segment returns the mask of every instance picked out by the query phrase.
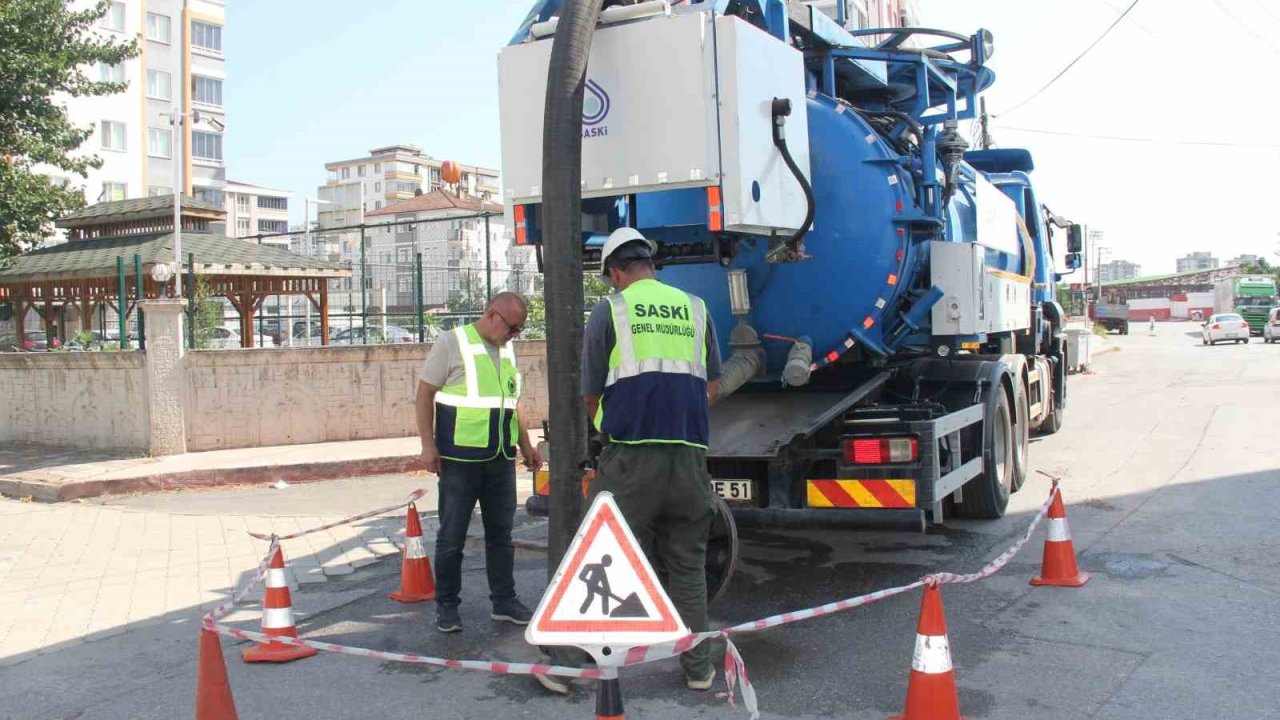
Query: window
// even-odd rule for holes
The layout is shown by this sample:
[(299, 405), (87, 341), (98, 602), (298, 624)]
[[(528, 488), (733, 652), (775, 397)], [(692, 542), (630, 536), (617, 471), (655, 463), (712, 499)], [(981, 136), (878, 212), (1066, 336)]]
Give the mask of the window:
[(288, 199), (283, 197), (277, 197), (259, 196), (257, 200), (257, 207), (261, 209), (284, 210), (288, 210)]
[(381, 162), (377, 162), (373, 164), (373, 172), (376, 174), (382, 172), (381, 167)]
[(397, 248), (397, 262), (406, 263), (410, 261), (410, 248), (406, 247)]
[(401, 293), (406, 293), (412, 291), (410, 282), (412, 278), (407, 276), (397, 276), (397, 291)]
[(270, 220), (260, 219), (258, 222), (258, 231), (261, 233), (283, 233), (288, 231), (288, 222), (281, 220)]
[(109, 2), (106, 13), (100, 21), (100, 25), (107, 29), (123, 32), (125, 29), (125, 5), (121, 2)]
[(374, 192), (377, 193), (381, 193), (382, 191), (382, 184), (379, 180), (379, 182), (375, 182), (374, 187)]
[(171, 74), (165, 71), (148, 69), (146, 72), (147, 90), (148, 97), (155, 99), (168, 101), (172, 99), (171, 88)]
[(191, 135), (192, 141), (192, 156), (199, 159), (221, 161), (223, 157), (222, 135), (218, 134), (200, 131), (193, 131)]
[(148, 12), (146, 16), (146, 38), (149, 40), (166, 44), (170, 43), (171, 31), (171, 21), (169, 17), (164, 15)]
[(171, 196), (173, 192), (172, 187), (167, 186), (151, 185), (148, 189), (148, 197)]
[(236, 209), (238, 213), (248, 213), (250, 208), (248, 195), (236, 195)]
[(343, 167), (341, 170), (341, 179), (350, 179), (350, 167)]
[(379, 210), (381, 209), (383, 205), (382, 201), (378, 200), (379, 201), (375, 201), (375, 210)]
[(218, 25), (197, 21), (192, 21), (192, 37), (191, 42), (194, 47), (218, 52), (222, 51), (221, 35), (222, 27)]
[(100, 81), (104, 82), (121, 83), (125, 83), (125, 69), (123, 64), (109, 64), (100, 62), (98, 66)]
[(101, 129), (101, 149), (120, 151), (122, 152), (126, 150), (125, 132), (125, 124), (113, 121), (103, 120), (100, 125)]
[(236, 237), (247, 237), (250, 233), (250, 222), (248, 218), (241, 218), (236, 220)]
[(223, 83), (221, 79), (193, 75), (193, 102), (219, 107), (223, 105), (222, 92)]
[(358, 177), (366, 177), (366, 166), (362, 164), (358, 166)]
[(148, 128), (148, 153), (150, 157), (167, 158), (172, 158), (172, 148), (171, 143), (172, 135), (169, 129)]
[(101, 197), (102, 201), (116, 201), (125, 200), (127, 196), (127, 184), (118, 182), (103, 182), (103, 189)]
[(206, 187), (193, 187), (195, 199), (220, 209), (224, 207), (224, 199), (223, 192), (216, 188)]

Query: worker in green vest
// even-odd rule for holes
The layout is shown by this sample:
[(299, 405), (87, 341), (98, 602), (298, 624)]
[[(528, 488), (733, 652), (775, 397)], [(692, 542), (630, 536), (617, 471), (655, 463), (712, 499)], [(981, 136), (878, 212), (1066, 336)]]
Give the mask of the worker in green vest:
[(486, 567), (492, 607), (491, 619), (525, 625), (533, 614), (516, 596), (513, 574), (514, 554), (511, 536), (516, 506), (515, 461), (517, 444), (527, 469), (535, 472), (543, 463), (516, 414), (522, 383), (511, 341), (522, 331), (528, 311), (525, 301), (517, 293), (503, 292), (495, 295), (478, 321), (443, 334), (432, 347), (420, 373), (416, 396), (417, 423), (426, 470), (439, 475), (438, 502), (439, 527), (435, 553), (437, 629), (445, 634), (462, 631), (459, 609), (463, 552), (468, 526), (476, 505), (480, 505), (485, 534)]
[[(589, 413), (606, 441), (589, 494), (611, 491), (628, 524), (652, 560), (668, 572), (666, 590), (691, 632), (707, 631), (706, 545), (715, 509), (706, 458), (709, 403), (718, 391), (721, 361), (713, 325), (702, 299), (657, 280), (653, 256), (658, 246), (632, 227), (613, 231), (602, 250), (602, 271), (618, 292), (595, 306), (585, 329), (581, 391)], [(716, 676), (708, 643), (704, 642), (680, 657), (688, 688), (710, 690)]]

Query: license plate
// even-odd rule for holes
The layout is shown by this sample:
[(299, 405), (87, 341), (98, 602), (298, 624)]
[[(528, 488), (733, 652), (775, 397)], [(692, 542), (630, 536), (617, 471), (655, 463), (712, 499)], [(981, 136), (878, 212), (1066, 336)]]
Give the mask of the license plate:
[(726, 480), (714, 479), (712, 482), (713, 489), (719, 496), (726, 500), (753, 500), (753, 481), (749, 480)]

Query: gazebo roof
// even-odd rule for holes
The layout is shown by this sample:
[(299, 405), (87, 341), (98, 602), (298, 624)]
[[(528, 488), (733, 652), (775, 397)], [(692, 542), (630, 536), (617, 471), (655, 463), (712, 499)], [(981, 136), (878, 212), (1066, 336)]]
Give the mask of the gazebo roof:
[[(172, 228), (173, 200), (172, 194), (97, 203), (61, 216), (55, 223), (57, 227), (68, 229), (153, 219), (167, 219)], [(225, 211), (184, 194), (182, 201), (182, 212), (184, 216), (219, 220), (225, 217)]]
[[(0, 285), (19, 283), (115, 277), (118, 257), (123, 257), (130, 274), (134, 255), (139, 255), (142, 263), (148, 270), (156, 263), (173, 263), (173, 233), (93, 238), (42, 248), (17, 257), (9, 268), (0, 271)], [(183, 255), (193, 254), (197, 274), (222, 275), (305, 277), (348, 277), (350, 271), (335, 263), (294, 253), (278, 248), (212, 233), (184, 231), (182, 238)], [(149, 198), (98, 205), (118, 205), (145, 201)]]

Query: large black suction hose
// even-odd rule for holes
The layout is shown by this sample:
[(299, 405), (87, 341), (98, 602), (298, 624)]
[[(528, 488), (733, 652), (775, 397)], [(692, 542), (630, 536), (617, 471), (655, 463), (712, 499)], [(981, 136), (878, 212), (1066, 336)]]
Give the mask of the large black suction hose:
[(548, 580), (552, 577), (577, 529), (581, 506), (581, 465), (587, 454), (587, 428), (579, 390), (583, 328), (581, 182), (581, 139), (584, 84), (591, 43), (602, 4), (601, 0), (565, 0), (552, 44), (544, 111), (542, 226), (544, 250), (545, 302), (548, 309), (547, 330), (549, 412), (549, 435), (556, 443), (551, 463), (551, 496), (549, 514)]
[(815, 212), (815, 203), (811, 185), (799, 168), (789, 151), (785, 137), (785, 123), (792, 110), (790, 100), (786, 98), (774, 98), (772, 102), (773, 142), (782, 156), (785, 163), (802, 187), (807, 203), (806, 215), (799, 229), (786, 242), (788, 249), (797, 256), (803, 253), (802, 239), (811, 227)]

